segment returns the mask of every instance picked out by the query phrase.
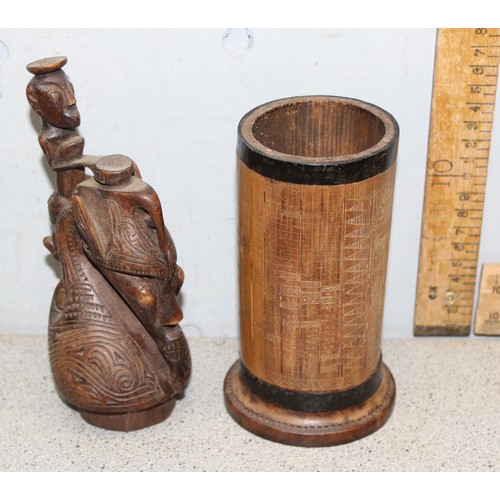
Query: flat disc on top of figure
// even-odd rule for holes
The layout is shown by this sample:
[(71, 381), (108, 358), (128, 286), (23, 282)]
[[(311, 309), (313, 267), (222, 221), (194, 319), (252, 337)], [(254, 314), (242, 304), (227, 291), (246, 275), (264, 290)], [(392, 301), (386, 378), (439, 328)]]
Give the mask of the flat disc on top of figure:
[(62, 68), (67, 62), (67, 57), (63, 56), (54, 56), (56, 57), (51, 57), (37, 60), (30, 63), (25, 68), (31, 73), (37, 75), (49, 73), (54, 72)]
[(92, 168), (94, 174), (94, 178), (98, 183), (106, 185), (118, 185), (126, 181), (129, 177), (133, 175), (134, 169), (134, 163), (129, 157), (115, 153), (114, 155), (102, 156)]

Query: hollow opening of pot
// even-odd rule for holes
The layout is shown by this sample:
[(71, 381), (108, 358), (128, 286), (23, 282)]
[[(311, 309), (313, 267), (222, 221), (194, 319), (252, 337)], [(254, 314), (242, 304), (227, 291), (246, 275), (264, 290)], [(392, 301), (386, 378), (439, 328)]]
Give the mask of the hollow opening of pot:
[(252, 127), (252, 134), (256, 140), (266, 147), (280, 153), (311, 158), (326, 157), (332, 158), (357, 154), (369, 149), (381, 141), (385, 134), (386, 130), (383, 120), (370, 111), (351, 102), (326, 100), (298, 101), (281, 105), (268, 110), (261, 115), (257, 117)]

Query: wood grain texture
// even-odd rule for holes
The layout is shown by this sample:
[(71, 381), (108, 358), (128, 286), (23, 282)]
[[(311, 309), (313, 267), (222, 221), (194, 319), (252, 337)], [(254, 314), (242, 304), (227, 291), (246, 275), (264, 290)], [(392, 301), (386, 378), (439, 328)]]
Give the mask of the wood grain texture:
[(238, 161), (240, 211), (239, 230), (242, 363), (256, 376), (270, 383), (294, 390), (321, 392), (346, 389), (358, 385), (372, 374), (380, 358), (380, 343), (395, 167), (364, 182), (335, 186), (308, 186), (272, 181), (252, 171)]
[[(34, 61), (27, 68), (34, 75), (27, 87), (27, 99), (42, 121), (39, 142), (50, 167), (56, 174), (57, 189), (49, 199), (49, 212), (54, 231), (43, 243), (60, 264), (62, 278), (55, 290), (50, 310), (48, 342), (51, 368), (57, 391), (64, 401), (79, 412), (88, 423), (108, 429), (128, 431), (159, 423), (170, 415), (177, 398), (183, 394), (190, 376), (191, 360), (187, 342), (178, 324), (182, 319), (182, 312), (176, 298), (183, 283), (184, 274), (177, 262), (175, 246), (165, 226), (160, 201), (155, 191), (141, 179), (139, 170), (134, 161), (123, 155), (99, 156), (84, 155), (84, 139), (76, 132), (80, 119), (73, 86), (62, 68), (67, 62), (65, 56)], [(95, 175), (86, 179), (85, 168), (89, 168)]]
[(381, 361), (381, 334), (398, 134), (398, 125), (391, 116), (376, 106), (352, 99), (323, 96), (305, 96), (274, 101), (252, 110), (240, 121), (237, 165), (238, 173), (239, 219), (238, 227), (241, 357), (227, 375), (225, 385), (226, 407), (236, 421), (252, 432), (275, 441), (304, 446), (325, 446), (357, 439), (375, 430), (389, 417), (394, 401), (395, 387), (388, 369)]
[(391, 415), (394, 405), (396, 389), (393, 376), (384, 364), (381, 382), (376, 392), (360, 404), (341, 411), (325, 412), (309, 412), (292, 410), (275, 405), (259, 398), (242, 382), (238, 374), (238, 360), (227, 374), (224, 385), (226, 407), (236, 422), (251, 432), (267, 439), (289, 445), (309, 447), (320, 447), (344, 444), (364, 437), (381, 428)]
[(469, 335), (472, 318), (486, 187), (486, 183), (500, 53), (500, 30), (496, 28), (438, 29), (427, 166), (414, 327), (414, 335)]

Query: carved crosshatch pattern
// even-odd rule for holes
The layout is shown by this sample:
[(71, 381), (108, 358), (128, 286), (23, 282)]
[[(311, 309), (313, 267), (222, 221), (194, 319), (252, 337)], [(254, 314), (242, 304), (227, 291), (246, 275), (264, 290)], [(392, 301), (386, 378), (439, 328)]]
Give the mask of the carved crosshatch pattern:
[(236, 422), (255, 434), (281, 443), (304, 446), (329, 446), (358, 439), (379, 429), (390, 416), (395, 401), (395, 385), (391, 373), (381, 358), (381, 330), (399, 127), (392, 116), (377, 106), (359, 100), (334, 96), (301, 96), (275, 100), (254, 108), (241, 119), (238, 129), (237, 160), (239, 207), (238, 237), (239, 245), (240, 323), (241, 357), (226, 374), (224, 389), (226, 407)]
[[(145, 339), (149, 335), (139, 323), (128, 333), (125, 319), (130, 319), (123, 310), (124, 304), (105, 280), (96, 278), (98, 271), (92, 267), (82, 250), (82, 241), (75, 227), (72, 210), (68, 208), (57, 217), (54, 235), (61, 261), (63, 279), (55, 291), (49, 324), (49, 357), (58, 390), (65, 400), (74, 406), (94, 410), (108, 412), (139, 410), (155, 405), (173, 395), (170, 377), (167, 370), (158, 370), (159, 359), (152, 363), (150, 354), (144, 349)], [(101, 298), (96, 288), (108, 298), (107, 303)], [(116, 305), (123, 308), (116, 312)]]
[[(249, 169), (243, 162), (238, 161), (241, 213), (248, 215), (239, 221), (240, 274), (251, 278), (241, 280), (241, 321), (242, 363), (258, 378), (292, 390), (317, 391), (343, 390), (357, 385), (369, 378), (376, 368), (380, 357), (381, 315), (384, 301), (386, 264), (388, 253), (395, 167), (364, 181), (336, 186), (313, 186), (285, 183), (269, 179)], [(294, 211), (287, 207), (301, 207)]]

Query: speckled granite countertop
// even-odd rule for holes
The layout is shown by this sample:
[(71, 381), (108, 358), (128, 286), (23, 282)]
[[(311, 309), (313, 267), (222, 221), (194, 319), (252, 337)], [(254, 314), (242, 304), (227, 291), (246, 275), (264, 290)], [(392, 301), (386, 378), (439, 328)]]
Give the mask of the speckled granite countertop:
[(385, 340), (383, 344), (384, 359), (393, 372), (397, 386), (396, 406), (392, 417), (381, 430), (357, 442), (332, 448), (296, 448), (267, 441), (253, 435), (238, 426), (225, 411), (222, 390), (225, 373), (237, 358), (237, 340), (189, 339), (194, 365), (193, 376), (185, 398), (178, 402), (172, 416), (162, 424), (128, 434), (98, 429), (87, 424), (58, 398), (51, 379), (45, 337), (0, 337), (0, 471), (500, 471), (500, 340), (440, 339)]

